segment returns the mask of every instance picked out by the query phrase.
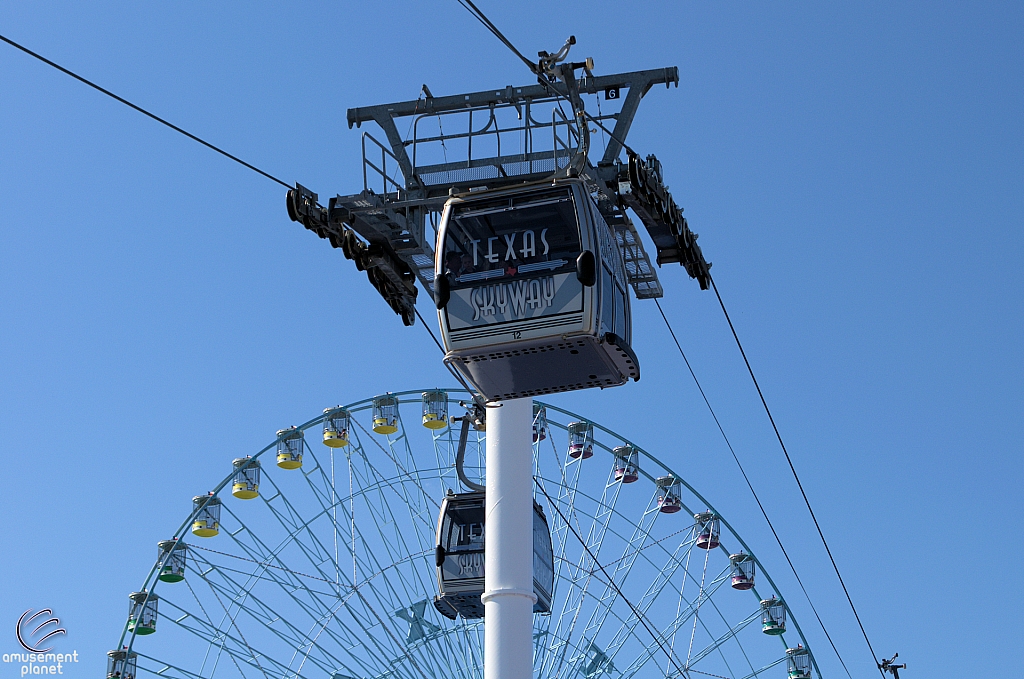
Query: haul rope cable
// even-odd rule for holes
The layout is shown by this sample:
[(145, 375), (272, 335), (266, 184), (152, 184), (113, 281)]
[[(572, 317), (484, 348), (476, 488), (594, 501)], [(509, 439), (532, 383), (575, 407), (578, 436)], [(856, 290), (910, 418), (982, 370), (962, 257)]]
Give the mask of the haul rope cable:
[(58, 64), (0, 34), (0, 40), (43, 62), (131, 108), (232, 160), (289, 189), (294, 188), (282, 180), (272, 175), (203, 139), (164, 119)]
[[(874, 652), (871, 643), (833, 556), (791, 459), (763, 394), (729, 315), (713, 278), (709, 277), (716, 296), (753, 383), (795, 480), (814, 524), (860, 629), (873, 659), (877, 657)], [(884, 673), (879, 666), (879, 670), (884, 678)]]
[(815, 607), (793, 563), (748, 476), (705, 393), (681, 345), (658, 300), (654, 299), (657, 307), (673, 340), (689, 371), (737, 466), (780, 548), (817, 620), (848, 676), (853, 678)]

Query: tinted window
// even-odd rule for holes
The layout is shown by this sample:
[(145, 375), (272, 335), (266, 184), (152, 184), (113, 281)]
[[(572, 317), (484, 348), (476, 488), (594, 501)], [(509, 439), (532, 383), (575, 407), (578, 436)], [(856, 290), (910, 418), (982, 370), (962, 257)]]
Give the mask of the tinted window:
[(556, 192), (533, 194), (529, 196), (470, 202), (454, 207), (445, 242), (444, 269), (456, 286), (500, 278), (509, 275), (546, 274), (575, 267), (575, 261), (581, 250), (579, 229), (574, 204), (569, 191), (561, 189)]

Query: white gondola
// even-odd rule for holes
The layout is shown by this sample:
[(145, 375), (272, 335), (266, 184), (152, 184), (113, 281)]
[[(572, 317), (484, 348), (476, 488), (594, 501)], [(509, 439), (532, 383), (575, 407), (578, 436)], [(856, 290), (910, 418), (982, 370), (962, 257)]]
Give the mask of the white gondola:
[[(435, 608), (447, 618), (456, 619), (459, 615), (468, 619), (483, 618), (484, 605), (481, 599), (484, 588), (485, 510), (485, 492), (458, 494), (449, 493), (442, 501), (437, 530), (437, 543), (435, 555), (439, 592), (434, 601)], [(533, 564), (534, 589), (538, 599), (533, 608), (535, 613), (550, 613), (554, 574), (552, 542), (546, 517), (540, 505), (534, 502), (533, 538), (534, 552)]]
[(639, 378), (639, 364), (631, 348), (631, 317), (623, 257), (610, 227), (598, 210), (583, 179), (562, 179), (508, 189), (476, 192), (448, 199), (439, 228), (434, 290), (447, 362), (460, 372), (490, 399), (501, 400), (589, 388), (617, 386)]

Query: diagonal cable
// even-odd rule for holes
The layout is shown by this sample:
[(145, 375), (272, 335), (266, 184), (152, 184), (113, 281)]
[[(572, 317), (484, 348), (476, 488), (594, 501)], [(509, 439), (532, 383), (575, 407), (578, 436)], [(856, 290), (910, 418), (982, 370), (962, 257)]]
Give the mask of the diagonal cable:
[[(824, 547), (850, 606), (862, 634), (872, 656), (873, 664), (877, 664), (877, 658), (844, 580), (843, 579), (804, 489), (761, 389), (729, 315), (713, 278), (709, 276), (715, 293), (741, 355), (773, 429), (797, 485)], [(884, 673), (879, 666), (879, 670), (884, 678)]]
[(0, 40), (85, 84), (156, 121), (257, 173), (290, 189), (292, 188), (289, 184), (228, 152), (214, 145), (143, 108), (127, 100), (91, 81), (0, 34)]

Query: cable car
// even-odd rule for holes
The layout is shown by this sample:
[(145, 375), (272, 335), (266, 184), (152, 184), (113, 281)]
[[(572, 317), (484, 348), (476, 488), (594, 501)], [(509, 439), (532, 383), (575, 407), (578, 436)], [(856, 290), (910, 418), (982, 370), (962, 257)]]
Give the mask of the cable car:
[[(463, 494), (448, 493), (442, 501), (437, 530), (436, 563), (439, 591), (434, 601), (435, 608), (444, 616), (454, 620), (459, 615), (470, 620), (484, 617), (484, 605), (481, 599), (484, 588), (485, 498), (485, 492), (472, 492)], [(534, 556), (533, 560), (534, 588), (537, 598), (533, 611), (539, 613), (550, 613), (554, 573), (552, 542), (546, 517), (540, 505), (534, 501)]]
[(638, 361), (631, 348), (631, 315), (623, 257), (611, 228), (600, 213), (583, 179), (572, 178), (454, 196), (446, 203), (438, 233), (434, 291), (446, 356), (445, 360), (492, 400), (519, 398), (594, 387), (612, 387), (640, 377)]

